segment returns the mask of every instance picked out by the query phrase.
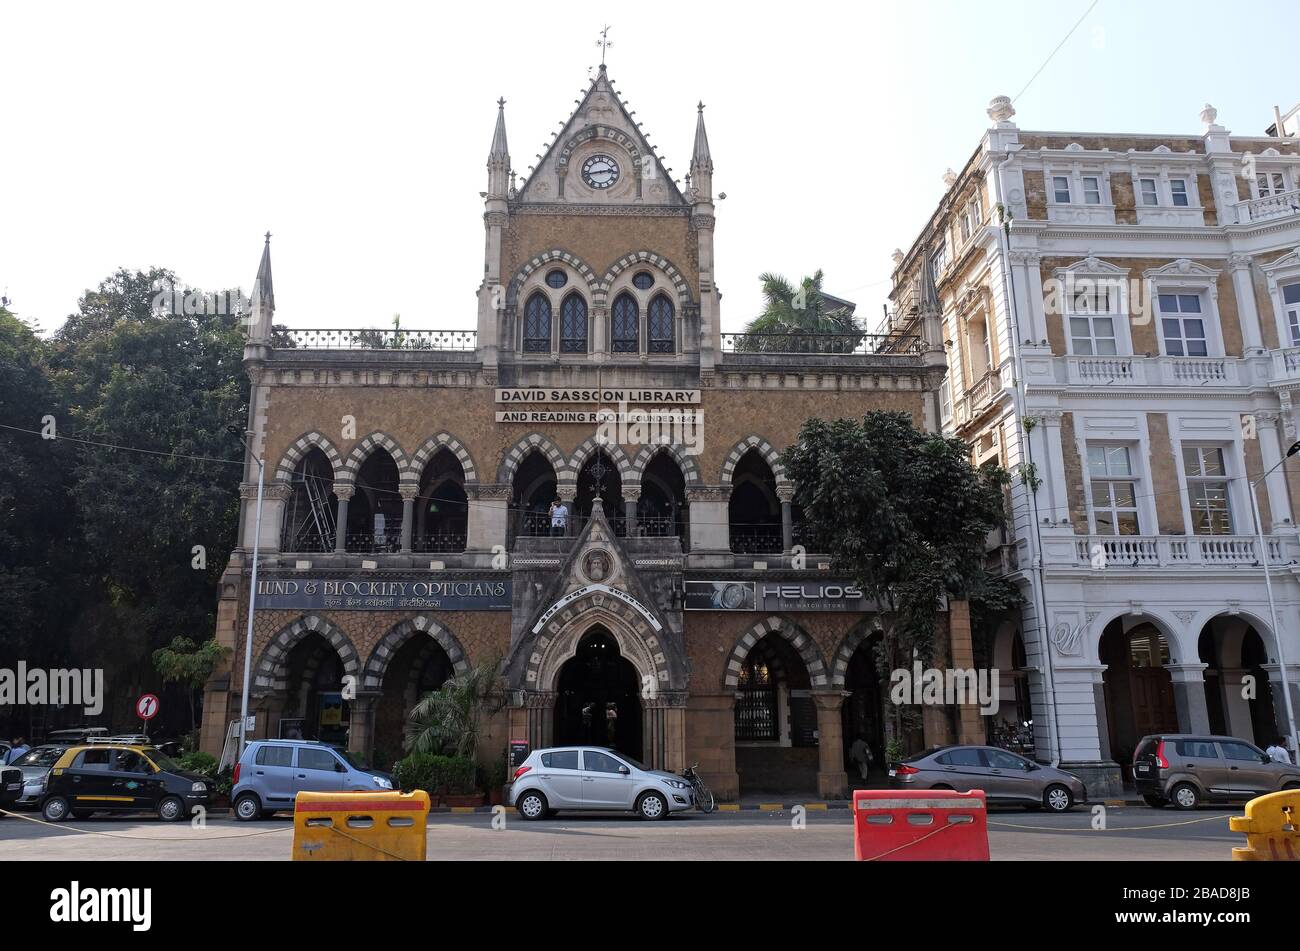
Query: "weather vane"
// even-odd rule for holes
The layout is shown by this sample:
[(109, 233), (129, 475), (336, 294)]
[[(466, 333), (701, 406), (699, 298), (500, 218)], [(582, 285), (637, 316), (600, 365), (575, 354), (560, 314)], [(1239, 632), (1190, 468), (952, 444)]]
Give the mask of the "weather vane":
[(608, 38), (609, 25), (605, 25), (601, 32), (601, 39), (596, 41), (596, 45), (602, 48), (602, 54), (601, 65), (605, 66), (605, 55), (608, 48), (613, 45), (612, 41)]

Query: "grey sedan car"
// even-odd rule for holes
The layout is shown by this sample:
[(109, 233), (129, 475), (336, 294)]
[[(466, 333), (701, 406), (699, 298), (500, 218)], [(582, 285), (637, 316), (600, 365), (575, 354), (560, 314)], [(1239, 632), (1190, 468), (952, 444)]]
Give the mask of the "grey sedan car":
[(689, 782), (670, 772), (647, 769), (633, 759), (609, 748), (575, 746), (536, 750), (514, 771), (508, 800), (526, 820), (539, 820), (557, 811), (632, 811), (644, 819), (656, 820), (694, 807), (694, 792)]
[(916, 755), (890, 768), (892, 788), (917, 790), (948, 789), (959, 791), (983, 790), (989, 803), (1019, 804), (1031, 809), (1042, 807), (1054, 812), (1067, 812), (1075, 803), (1087, 801), (1085, 784), (1073, 774), (1034, 762), (1000, 748), (984, 746), (948, 746)]
[(24, 786), (17, 803), (21, 807), (35, 807), (44, 793), (49, 771), (69, 746), (63, 744), (48, 744), (33, 748), (23, 755), (12, 765), (20, 769)]

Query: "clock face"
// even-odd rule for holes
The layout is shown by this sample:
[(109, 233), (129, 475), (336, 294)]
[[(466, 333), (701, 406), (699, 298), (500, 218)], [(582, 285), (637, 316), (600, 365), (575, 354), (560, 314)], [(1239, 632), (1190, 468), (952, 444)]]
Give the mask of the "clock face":
[(616, 161), (608, 155), (598, 154), (590, 157), (583, 163), (582, 170), (583, 179), (591, 187), (597, 189), (605, 189), (616, 183), (619, 177), (619, 167)]

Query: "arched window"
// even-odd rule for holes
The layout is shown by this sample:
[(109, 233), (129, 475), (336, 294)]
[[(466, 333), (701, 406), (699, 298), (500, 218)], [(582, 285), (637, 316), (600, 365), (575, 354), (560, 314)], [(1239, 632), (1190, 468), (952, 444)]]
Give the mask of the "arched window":
[(660, 294), (654, 297), (649, 306), (648, 313), (648, 351), (652, 353), (674, 353), (674, 307), (666, 295)]
[(560, 349), (562, 353), (586, 353), (588, 349), (588, 334), (587, 305), (585, 300), (575, 292), (567, 296), (562, 303), (561, 314), (561, 342)]
[(537, 292), (528, 299), (525, 310), (523, 350), (527, 353), (549, 353), (551, 349), (551, 304), (544, 294)]
[(624, 293), (618, 296), (613, 305), (612, 316), (611, 353), (635, 353), (639, 351), (639, 309), (635, 300), (630, 294)]

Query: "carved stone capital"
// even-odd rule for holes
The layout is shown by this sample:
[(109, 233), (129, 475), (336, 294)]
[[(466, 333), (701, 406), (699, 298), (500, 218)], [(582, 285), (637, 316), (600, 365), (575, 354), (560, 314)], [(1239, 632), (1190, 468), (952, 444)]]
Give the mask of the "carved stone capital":
[(400, 496), (403, 501), (413, 501), (419, 496), (419, 486), (415, 484), (399, 484), (398, 491)]
[(729, 500), (732, 487), (724, 485), (688, 485), (686, 489), (687, 502), (725, 502)]
[(345, 483), (340, 483), (336, 482), (333, 491), (337, 498), (342, 501), (348, 501), (353, 497), (355, 489), (353, 485)]

